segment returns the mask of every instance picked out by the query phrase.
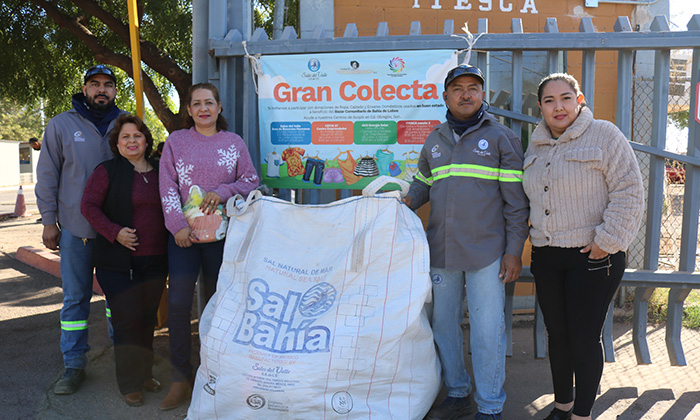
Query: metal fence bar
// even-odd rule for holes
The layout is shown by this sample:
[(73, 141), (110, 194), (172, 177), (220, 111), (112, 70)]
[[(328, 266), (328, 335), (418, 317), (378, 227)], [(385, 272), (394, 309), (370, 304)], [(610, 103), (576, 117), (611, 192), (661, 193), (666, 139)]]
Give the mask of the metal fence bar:
[[(664, 169), (664, 159), (660, 157), (651, 155), (650, 160), (646, 229), (644, 256), (644, 269), (656, 270), (658, 266), (662, 212), (662, 200), (654, 199), (663, 196)], [(670, 72), (670, 52), (666, 50), (657, 50), (655, 54), (651, 146), (660, 150), (665, 149), (665, 142), (668, 99), (668, 83)], [(639, 287), (635, 290), (633, 328), (633, 343), (638, 363), (643, 364), (651, 364), (651, 358), (646, 339), (648, 301), (654, 291), (654, 287)], [(651, 28), (652, 32), (670, 31), (666, 20), (657, 16), (652, 23)]]
[[(686, 165), (686, 173), (684, 197), (680, 259), (679, 269), (685, 271), (692, 272), (699, 268), (696, 266), (697, 250), (698, 226), (699, 221), (697, 216), (700, 212), (700, 173), (700, 165)], [(692, 56), (692, 62), (690, 88), (689, 129), (687, 156), (700, 159), (700, 48), (694, 48)], [(700, 15), (695, 15), (688, 24), (689, 30), (700, 31)]]
[[(616, 102), (616, 124), (623, 134), (630, 140), (632, 136), (631, 120), (632, 112), (632, 87), (634, 59), (634, 54), (632, 50), (619, 50), (618, 55), (617, 99)], [(618, 18), (614, 26), (615, 32), (632, 32), (631, 25), (627, 16)]]
[[(585, 97), (585, 101), (591, 109), (594, 109), (595, 76), (595, 50), (587, 49), (582, 51), (582, 73), (581, 88)], [(591, 17), (583, 17), (580, 23), (579, 32), (586, 34), (595, 33), (595, 29)]]
[[(649, 50), (679, 48), (700, 48), (700, 38), (695, 30), (651, 34), (647, 32), (615, 33), (526, 33), (522, 34), (502, 33), (494, 33), (484, 34), (476, 44), (476, 48), (487, 51), (502, 51), (591, 50), (606, 51), (626, 49), (633, 50)], [(423, 35), (419, 37), (407, 35), (399, 35), (387, 37), (376, 37), (372, 36), (358, 37), (355, 24), (348, 24), (343, 38), (305, 39), (301, 42), (292, 42), (280, 40), (264, 40), (248, 43), (247, 47), (249, 54), (296, 54), (313, 52), (318, 53), (399, 50), (462, 49), (465, 43), (462, 39), (444, 35)], [(231, 56), (244, 56), (245, 52), (241, 44), (214, 39), (211, 44), (216, 58)]]
[[(486, 75), (490, 74), (489, 68), (490, 64), (490, 54), (487, 52), (477, 51), (477, 65)], [(480, 18), (478, 21), (478, 34), (486, 34), (488, 31), (488, 19)], [(491, 103), (490, 90), (491, 83), (490, 82), (490, 77), (487, 77), (485, 81), (484, 89), (486, 93), (486, 98), (488, 103)]]

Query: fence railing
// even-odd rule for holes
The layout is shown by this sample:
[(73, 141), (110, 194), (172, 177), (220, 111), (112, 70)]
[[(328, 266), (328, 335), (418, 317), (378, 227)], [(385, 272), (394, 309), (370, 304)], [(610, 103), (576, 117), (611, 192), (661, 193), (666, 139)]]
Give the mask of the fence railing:
[[(523, 93), (524, 53), (541, 52), (546, 72), (562, 71), (562, 54), (572, 51), (580, 52), (582, 57), (581, 85), (588, 104), (595, 107), (595, 86), (596, 52), (601, 51), (617, 51), (616, 124), (632, 143), (639, 160), (644, 160), (643, 171), (648, 192), (645, 225), (638, 245), (633, 245), (630, 252), (636, 254), (632, 269), (626, 271), (621, 285), (635, 288), (633, 341), (639, 363), (652, 363), (646, 340), (647, 316), (650, 295), (655, 288), (670, 287), (666, 339), (671, 365), (686, 365), (681, 339), (683, 303), (691, 290), (700, 288), (700, 276), (698, 260), (698, 217), (700, 213), (700, 135), (700, 119), (697, 94), (700, 89), (700, 15), (694, 15), (688, 25), (688, 30), (672, 32), (665, 17), (655, 17), (648, 32), (633, 32), (628, 17), (618, 17), (613, 32), (596, 32), (590, 17), (580, 20), (579, 32), (559, 33), (556, 19), (548, 17), (542, 33), (524, 33), (521, 19), (512, 19), (511, 33), (488, 33), (488, 19), (479, 19), (477, 32), (481, 35), (476, 44), (476, 65), (488, 72), (490, 54), (509, 54), (511, 77), (510, 92)], [(209, 50), (212, 63), (207, 72), (208, 79), (219, 86), (226, 117), (249, 144), (253, 160), (259, 165), (257, 97), (253, 80), (253, 70), (249, 58), (259, 55), (327, 53), (398, 50), (466, 49), (466, 41), (454, 34), (454, 21), (445, 20), (442, 35), (422, 35), (420, 22), (412, 22), (409, 35), (390, 36), (387, 23), (379, 23), (375, 36), (359, 37), (356, 24), (348, 24), (342, 37), (335, 37), (322, 26), (316, 27), (311, 38), (298, 39), (293, 27), (286, 27), (279, 39), (270, 40), (262, 28), (255, 29), (249, 37), (237, 29), (229, 30), (221, 16), (227, 16), (226, 2), (212, 2), (209, 8), (210, 21), (216, 26), (209, 30)], [(669, 103), (670, 50), (692, 49), (688, 142), (687, 155), (666, 151), (666, 131)], [(665, 163), (667, 159), (685, 163), (685, 186), (682, 193), (682, 226), (677, 272), (658, 272), (664, 207)], [(648, 49), (654, 53), (649, 127), (645, 130), (632, 130), (640, 109), (634, 101), (634, 52)], [(533, 108), (521, 94), (513, 94), (501, 103), (495, 93), (490, 112), (505, 119), (515, 132), (529, 132), (539, 119), (523, 110)], [(279, 190), (280, 198), (316, 204), (334, 200), (337, 194), (312, 189), (296, 191)], [(539, 308), (536, 308), (535, 339), (535, 356), (545, 356), (545, 332)], [(605, 360), (613, 361), (612, 306), (604, 329)], [(507, 317), (512, 320), (513, 284), (507, 287)], [(243, 13), (238, 21), (231, 23), (234, 28), (246, 28), (248, 16)], [(520, 281), (533, 281), (526, 266)], [(341, 190), (340, 197), (351, 196), (351, 191)], [(509, 353), (511, 348), (509, 322)]]

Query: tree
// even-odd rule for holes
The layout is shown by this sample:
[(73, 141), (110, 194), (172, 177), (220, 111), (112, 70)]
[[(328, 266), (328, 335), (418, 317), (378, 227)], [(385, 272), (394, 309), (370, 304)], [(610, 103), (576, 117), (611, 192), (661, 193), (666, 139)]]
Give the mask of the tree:
[(298, 34), (300, 29), (299, 20), (299, 0), (287, 0), (280, 2), (284, 3), (283, 24), (277, 28), (273, 28), (273, 18), (276, 6), (280, 3), (278, 0), (254, 0), (254, 26), (264, 28), (269, 38), (274, 38), (274, 33), (281, 33), (285, 26), (293, 26)]
[[(98, 61), (124, 71), (118, 75), (120, 90), (126, 91), (133, 86), (127, 4), (125, 0), (5, 0), (0, 3), (0, 48), (3, 52), (3, 58), (0, 62), (0, 97), (10, 99), (20, 104), (35, 104), (41, 98), (46, 99), (45, 112), (49, 118), (71, 107), (70, 96), (80, 88), (84, 71)], [(144, 92), (155, 114), (169, 132), (180, 128), (185, 106), (186, 93), (192, 82), (191, 71), (191, 1), (179, 0), (138, 0)], [(132, 99), (123, 94), (118, 96), (118, 103), (121, 108), (129, 110)], [(175, 106), (171, 98), (174, 89), (181, 99), (178, 113), (171, 111)]]
[(41, 138), (43, 131), (40, 112), (36, 110), (38, 107), (25, 106), (6, 100), (0, 100), (0, 139), (7, 140), (27, 141), (32, 137)]

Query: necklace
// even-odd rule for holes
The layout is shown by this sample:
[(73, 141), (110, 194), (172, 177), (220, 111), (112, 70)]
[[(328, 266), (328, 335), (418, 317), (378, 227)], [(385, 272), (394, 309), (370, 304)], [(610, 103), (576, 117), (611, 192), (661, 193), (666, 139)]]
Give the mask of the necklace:
[(136, 170), (136, 166), (134, 166), (134, 170), (139, 174), (140, 174), (145, 183), (149, 183), (149, 182), (145, 175), (148, 171), (149, 166), (148, 162), (146, 162), (146, 166), (143, 172), (142, 172), (137, 169)]

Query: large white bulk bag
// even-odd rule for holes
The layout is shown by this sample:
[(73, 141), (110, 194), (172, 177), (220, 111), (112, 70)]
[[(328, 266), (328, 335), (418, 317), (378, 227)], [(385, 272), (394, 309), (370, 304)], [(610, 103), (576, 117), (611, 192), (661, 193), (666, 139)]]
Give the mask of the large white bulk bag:
[(200, 318), (201, 360), (187, 419), (423, 419), (437, 395), (440, 385), (440, 369), (429, 324), (423, 307), (431, 295), (428, 246), (420, 219), (400, 201), (398, 192), (374, 195), (384, 179), (365, 188), (364, 194), (325, 205), (299, 205), (254, 193), (244, 202), (230, 199), (226, 210), (230, 216), (223, 261), (216, 292)]

